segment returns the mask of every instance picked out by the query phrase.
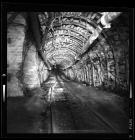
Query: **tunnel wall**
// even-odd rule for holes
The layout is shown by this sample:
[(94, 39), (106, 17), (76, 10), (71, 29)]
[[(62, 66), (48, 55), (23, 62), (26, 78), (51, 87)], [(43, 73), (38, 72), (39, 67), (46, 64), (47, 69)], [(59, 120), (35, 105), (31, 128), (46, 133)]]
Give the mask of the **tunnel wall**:
[(10, 12), (7, 16), (8, 21), (10, 18), (10, 23), (8, 24), (7, 33), (7, 97), (10, 96), (23, 96), (23, 92), (22, 88), (23, 86), (19, 80), (18, 77), (19, 72), (21, 68), (23, 57), (22, 55), (23, 51), (23, 46), (25, 38), (25, 34), (26, 28), (25, 29), (26, 23), (25, 19), (22, 14), (20, 14), (16, 15), (12, 20), (12, 14), (14, 14), (15, 13), (10, 14)]
[(36, 50), (36, 48), (33, 44), (32, 47), (31, 45), (27, 53), (24, 61), (23, 70), (23, 82), (25, 87), (31, 89), (35, 88), (40, 87), (40, 84), (47, 79), (48, 75), (48, 72), (46, 67), (41, 59), (40, 59)]
[(44, 81), (45, 81), (48, 75), (46, 68), (43, 62), (39, 56), (36, 50), (36, 47), (28, 34), (28, 27), (26, 21), (26, 13), (18, 13), (12, 12), (7, 14), (7, 19), (8, 23), (7, 30), (7, 97), (14, 96), (23, 96), (26, 88), (30, 89), (33, 88), (40, 87), (40, 84)]
[[(118, 19), (113, 22), (111, 28), (107, 30), (104, 30), (105, 37), (101, 36), (99, 40), (95, 46), (90, 50), (88, 54), (90, 56), (85, 56), (83, 60), (78, 64), (73, 67), (72, 72), (70, 71), (72, 70), (67, 70), (66, 75), (72, 79), (74, 80), (74, 79), (81, 82), (86, 82), (91, 86), (93, 86), (116, 92), (119, 94), (125, 92), (129, 91), (129, 28), (128, 21), (129, 23), (128, 15), (127, 13), (123, 13)], [(121, 22), (124, 20), (126, 22)], [(90, 70), (87, 72), (88, 68)]]
[[(123, 15), (122, 15), (113, 23), (114, 25), (110, 30), (106, 32), (107, 35), (113, 50), (115, 60), (115, 64), (116, 70), (115, 75), (117, 83), (116, 86), (116, 88), (119, 92), (122, 89), (126, 91), (130, 90), (129, 89), (129, 44), (129, 14), (127, 13), (123, 13)], [(121, 22), (122, 21), (124, 22)]]

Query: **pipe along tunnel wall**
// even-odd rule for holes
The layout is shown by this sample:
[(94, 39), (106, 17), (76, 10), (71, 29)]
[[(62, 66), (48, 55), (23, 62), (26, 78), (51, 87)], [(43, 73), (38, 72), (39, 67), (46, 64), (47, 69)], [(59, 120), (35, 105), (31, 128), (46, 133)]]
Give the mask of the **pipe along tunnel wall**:
[[(117, 94), (122, 90), (115, 91), (110, 89), (110, 85), (114, 89), (120, 85), (118, 77), (123, 77), (118, 73), (124, 70), (117, 62), (119, 61), (123, 62), (128, 61), (122, 59), (123, 50), (121, 43), (119, 47), (114, 44), (113, 52), (103, 38), (99, 39), (99, 41), (88, 55), (88, 57), (84, 57), (76, 66), (62, 73), (54, 73), (47, 70), (47, 67), (44, 63), (37, 50), (36, 44), (32, 42), (30, 38), (28, 37), (26, 28), (27, 26), (24, 15), (18, 14), (15, 20), (16, 24), (12, 27), (12, 23), (8, 28), (8, 51), (8, 63), (7, 100), (7, 131), (13, 133), (128, 133), (128, 100), (124, 94), (128, 94), (126, 89), (122, 95)], [(113, 70), (111, 63), (116, 63), (117, 71), (110, 72), (109, 69)], [(108, 79), (104, 81), (105, 85), (103, 87), (102, 80), (107, 77), (102, 78), (102, 75), (104, 75), (108, 74)], [(124, 49), (126, 56), (129, 49), (125, 47)], [(117, 73), (117, 78), (113, 77), (114, 72)], [(128, 65), (128, 64), (124, 68), (127, 73)], [(114, 52), (115, 60), (111, 57)], [(100, 65), (97, 61), (100, 56)], [(19, 24), (15, 26), (18, 22), (24, 24)], [(108, 62), (106, 67), (106, 61), (106, 57)], [(123, 79), (129, 76), (123, 74), (125, 76)], [(98, 83), (101, 83), (101, 85), (98, 87)], [(124, 90), (126, 87), (124, 83)], [(20, 39), (16, 38), (20, 36)], [(126, 42), (124, 42), (126, 47)], [(126, 59), (128, 59), (127, 55)]]

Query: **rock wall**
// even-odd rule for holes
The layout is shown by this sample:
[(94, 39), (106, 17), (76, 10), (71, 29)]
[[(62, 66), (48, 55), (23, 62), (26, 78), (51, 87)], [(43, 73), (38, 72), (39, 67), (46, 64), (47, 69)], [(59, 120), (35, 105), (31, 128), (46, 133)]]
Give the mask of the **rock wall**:
[(129, 15), (128, 13), (124, 13), (113, 23), (114, 25), (110, 30), (106, 32), (107, 36), (108, 36), (108, 40), (109, 40), (112, 47), (115, 60), (115, 75), (116, 83), (115, 90), (116, 88), (119, 93), (121, 90), (128, 91), (129, 87), (129, 34)]
[(128, 13), (124, 13), (114, 21), (109, 29), (103, 31), (104, 35), (99, 38), (97, 42), (93, 47), (81, 61), (74, 66), (72, 70), (67, 70), (66, 75), (71, 79), (89, 84), (89, 86), (102, 88), (105, 90), (113, 91), (118, 93), (119, 94), (128, 93), (129, 87), (129, 24)]
[(36, 50), (36, 47), (31, 41), (28, 34), (27, 35), (28, 28), (26, 20), (26, 14), (24, 13), (16, 13), (12, 12), (7, 14), (7, 21), (8, 25), (7, 32), (7, 97), (14, 96), (23, 96), (26, 88), (31, 89), (40, 87), (40, 84), (47, 79), (48, 75), (48, 72), (42, 60), (40, 59), (38, 54)]
[(48, 75), (48, 72), (46, 67), (43, 62), (39, 57), (35, 47), (33, 44), (29, 49), (25, 58), (23, 68), (23, 82), (25, 87), (31, 89), (35, 88), (40, 87), (40, 84), (47, 79)]
[[(24, 40), (25, 40), (25, 27), (26, 23), (24, 18), (23, 15), (19, 14), (11, 21), (13, 22), (9, 24), (7, 30), (7, 97), (10, 96), (23, 96), (22, 85), (17, 77), (18, 72), (20, 69), (22, 62), (23, 57), (22, 56)], [(7, 15), (8, 21), (10, 17), (11, 18), (12, 15), (10, 13)]]

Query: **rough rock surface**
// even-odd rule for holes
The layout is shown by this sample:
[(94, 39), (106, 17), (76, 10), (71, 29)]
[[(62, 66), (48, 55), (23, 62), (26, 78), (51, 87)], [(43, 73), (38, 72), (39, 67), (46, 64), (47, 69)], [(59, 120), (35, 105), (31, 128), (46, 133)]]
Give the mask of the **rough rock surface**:
[(27, 53), (27, 56), (25, 57), (23, 71), (24, 75), (23, 80), (26, 87), (31, 89), (33, 88), (40, 87), (40, 84), (47, 79), (48, 75), (48, 73), (47, 69), (44, 64), (42, 60), (38, 57), (38, 55), (36, 51), (36, 49), (34, 45), (32, 45), (29, 49)]
[[(10, 24), (7, 30), (7, 66), (8, 64), (7, 71), (7, 75), (8, 79), (7, 84), (7, 96), (23, 96), (23, 92), (21, 88), (21, 86), (22, 86), (17, 77), (17, 73), (20, 69), (20, 67), (22, 62), (22, 58), (23, 46), (25, 38), (25, 22), (22, 22), (22, 20), (25, 21), (25, 20), (21, 15), (17, 15), (12, 24)], [(21, 21), (21, 26), (20, 24)], [(14, 25), (15, 24), (17, 25)]]

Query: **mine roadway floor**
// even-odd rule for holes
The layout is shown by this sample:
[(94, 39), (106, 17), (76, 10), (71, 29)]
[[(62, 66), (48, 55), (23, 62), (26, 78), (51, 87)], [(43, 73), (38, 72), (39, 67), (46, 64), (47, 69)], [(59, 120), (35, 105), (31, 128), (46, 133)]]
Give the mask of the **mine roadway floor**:
[(30, 97), (9, 97), (7, 100), (7, 132), (10, 133), (128, 133), (128, 121), (129, 120), (124, 117), (116, 110), (111, 107), (105, 107), (104, 105), (100, 105), (96, 111), (96, 108), (91, 104), (84, 104), (77, 101), (73, 101), (72, 98), (68, 98), (68, 100), (66, 96), (64, 100), (53, 101), (44, 107), (43, 107), (42, 111), (38, 111), (38, 110), (31, 111), (27, 110), (25, 105), (28, 101)]

